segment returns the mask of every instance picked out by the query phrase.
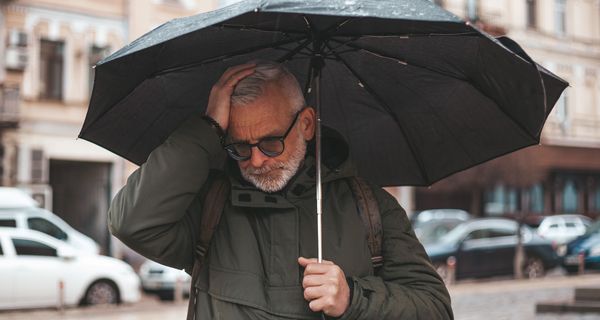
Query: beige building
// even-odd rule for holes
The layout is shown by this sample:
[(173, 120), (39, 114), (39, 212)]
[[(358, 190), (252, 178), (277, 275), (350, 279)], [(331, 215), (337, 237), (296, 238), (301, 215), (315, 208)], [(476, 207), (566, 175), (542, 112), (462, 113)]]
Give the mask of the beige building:
[(417, 189), (415, 193), (416, 210), (436, 207), (460, 207), (471, 211), (477, 215), (516, 215), (524, 213), (534, 220), (538, 220), (543, 215), (563, 213), (582, 213), (596, 218), (600, 213), (600, 0), (496, 0), (492, 1), (470, 0), (440, 0), (436, 2), (482, 29), (497, 35), (506, 35), (517, 41), (531, 57), (546, 68), (567, 80), (571, 84), (556, 105), (546, 124), (542, 137), (541, 146), (531, 147), (458, 174), (427, 189)]
[[(3, 185), (17, 186), (30, 190), (44, 206), (58, 214), (75, 227), (96, 239), (108, 251), (111, 243), (105, 224), (107, 204), (135, 167), (117, 156), (86, 141), (76, 139), (85, 115), (93, 81), (93, 65), (103, 57), (170, 19), (205, 11), (234, 2), (229, 0), (14, 0), (0, 2), (0, 180)], [(449, 10), (496, 34), (506, 34), (518, 41), (535, 60), (570, 82), (571, 86), (555, 108), (543, 132), (542, 146), (528, 149), (454, 176), (427, 189), (409, 188), (391, 190), (408, 209), (423, 209), (435, 207), (461, 207), (480, 215), (511, 214), (522, 211), (549, 214), (561, 212), (579, 212), (594, 216), (600, 214), (600, 25), (600, 0), (436, 0)]]
[(119, 190), (134, 167), (119, 157), (91, 143), (76, 139), (86, 113), (93, 82), (93, 65), (102, 58), (169, 19), (193, 14), (214, 8), (214, 1), (187, 0), (17, 0), (0, 2), (0, 55), (0, 84), (0, 118), (2, 166), (1, 177), (2, 185), (17, 186), (28, 190), (47, 208), (52, 210), (73, 226), (97, 240), (105, 250), (109, 250), (111, 242), (106, 225), (106, 212), (110, 199)]

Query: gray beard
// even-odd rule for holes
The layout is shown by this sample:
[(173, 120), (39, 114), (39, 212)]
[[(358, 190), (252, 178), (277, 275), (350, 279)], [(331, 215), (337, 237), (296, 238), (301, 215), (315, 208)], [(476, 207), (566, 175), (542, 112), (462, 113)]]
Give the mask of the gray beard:
[[(272, 193), (282, 190), (297, 172), (306, 154), (307, 143), (303, 140), (293, 151), (287, 163), (280, 161), (258, 168), (254, 168), (250, 166), (245, 169), (239, 168), (244, 179), (251, 183), (258, 189), (268, 193)], [(277, 172), (270, 172), (275, 169), (282, 169)], [(299, 131), (296, 131), (300, 137), (302, 139)]]

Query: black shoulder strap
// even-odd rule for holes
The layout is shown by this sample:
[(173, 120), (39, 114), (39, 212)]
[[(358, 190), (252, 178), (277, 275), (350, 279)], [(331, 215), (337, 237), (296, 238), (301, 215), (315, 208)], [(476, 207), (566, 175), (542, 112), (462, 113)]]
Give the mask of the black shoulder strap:
[(356, 201), (357, 209), (367, 233), (369, 248), (371, 252), (371, 258), (374, 269), (383, 266), (382, 245), (382, 240), (383, 234), (381, 222), (381, 217), (378, 204), (374, 194), (371, 188), (366, 181), (358, 177), (348, 178), (348, 183), (352, 191)]
[(196, 300), (198, 292), (196, 290), (195, 285), (205, 261), (206, 255), (212, 238), (219, 222), (227, 199), (229, 195), (230, 187), (229, 181), (225, 175), (219, 171), (211, 171), (209, 175), (208, 181), (212, 181), (204, 197), (203, 208), (198, 232), (199, 238), (194, 251), (195, 259), (192, 271), (192, 279), (189, 298), (187, 320), (193, 320), (195, 317), (195, 312)]

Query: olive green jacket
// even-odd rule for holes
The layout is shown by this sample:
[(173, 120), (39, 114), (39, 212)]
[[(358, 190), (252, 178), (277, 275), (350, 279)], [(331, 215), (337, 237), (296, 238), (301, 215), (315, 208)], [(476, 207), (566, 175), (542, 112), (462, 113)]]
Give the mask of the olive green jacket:
[[(313, 157), (308, 155), (298, 173), (281, 192), (269, 194), (258, 190), (241, 179), (236, 164), (231, 162), (226, 171), (232, 185), (231, 192), (209, 250), (207, 264), (195, 285), (199, 290), (195, 319), (318, 319), (320, 315), (311, 311), (303, 297), (302, 270), (297, 261), (298, 256), (316, 257), (317, 246), (315, 186), (315, 170)], [(334, 137), (324, 139), (323, 198), (323, 245), (324, 259), (333, 261), (340, 266), (353, 285), (352, 300), (342, 319), (453, 319), (448, 292), (433, 268), (422, 246), (416, 238), (405, 212), (391, 196), (381, 189), (373, 187), (380, 209), (383, 228), (382, 251), (385, 263), (376, 277), (373, 272), (364, 227), (360, 219), (351, 189), (344, 178), (354, 175), (345, 144)], [(182, 124), (163, 144), (153, 151), (147, 162), (130, 176), (125, 187), (117, 194), (110, 207), (108, 221), (110, 231), (127, 245), (152, 260), (180, 269), (192, 265), (202, 205), (202, 191), (207, 182), (209, 169), (223, 167), (225, 156), (216, 133), (198, 116), (193, 116)]]

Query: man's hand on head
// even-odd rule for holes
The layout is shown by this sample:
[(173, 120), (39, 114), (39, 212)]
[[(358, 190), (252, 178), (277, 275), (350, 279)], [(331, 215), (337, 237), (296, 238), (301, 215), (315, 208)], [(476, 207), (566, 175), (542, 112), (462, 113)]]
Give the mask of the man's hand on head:
[(317, 259), (308, 259), (300, 256), (298, 263), (305, 268), (302, 284), (304, 291), (304, 297), (309, 303), (310, 310), (317, 312), (321, 311), (329, 316), (338, 317), (344, 314), (350, 303), (350, 290), (343, 270), (337, 265), (330, 261), (323, 260), (322, 263), (317, 263)]
[(223, 130), (227, 131), (229, 121), (230, 105), (231, 97), (235, 87), (240, 80), (254, 73), (256, 64), (252, 63), (248, 63), (231, 67), (226, 70), (218, 81), (213, 86), (210, 93), (208, 104), (206, 111), (206, 115), (217, 121)]

